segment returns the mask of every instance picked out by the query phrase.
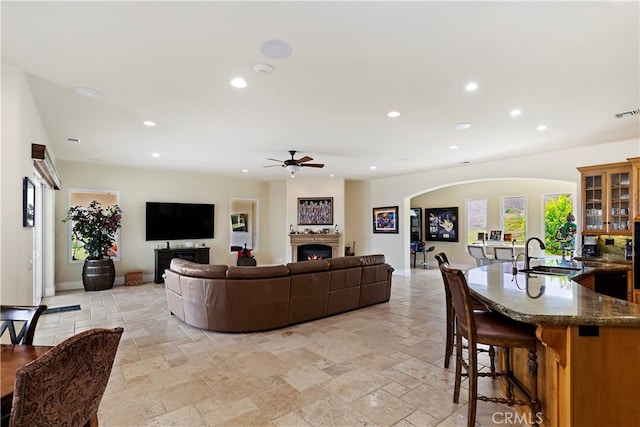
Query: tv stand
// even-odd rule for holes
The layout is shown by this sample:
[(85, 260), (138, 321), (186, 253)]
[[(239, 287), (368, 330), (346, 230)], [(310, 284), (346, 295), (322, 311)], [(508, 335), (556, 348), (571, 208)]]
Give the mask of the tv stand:
[(190, 248), (168, 249), (155, 249), (155, 259), (154, 282), (159, 284), (164, 282), (163, 274), (165, 270), (169, 268), (171, 259), (176, 258), (185, 259), (200, 264), (209, 264), (209, 254), (210, 248), (206, 247), (202, 248)]

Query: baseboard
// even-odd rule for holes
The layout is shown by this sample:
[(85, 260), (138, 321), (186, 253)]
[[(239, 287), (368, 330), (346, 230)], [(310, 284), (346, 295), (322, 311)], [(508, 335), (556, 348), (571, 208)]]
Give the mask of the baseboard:
[[(50, 295), (47, 294), (46, 296), (54, 296), (56, 291), (81, 290), (85, 289), (82, 283), (82, 279), (77, 281), (59, 282), (55, 284), (54, 294)], [(114, 283), (114, 286), (121, 286), (125, 285), (125, 276), (116, 276)], [(154, 274), (143, 274), (143, 283), (148, 283), (153, 282), (154, 278)]]

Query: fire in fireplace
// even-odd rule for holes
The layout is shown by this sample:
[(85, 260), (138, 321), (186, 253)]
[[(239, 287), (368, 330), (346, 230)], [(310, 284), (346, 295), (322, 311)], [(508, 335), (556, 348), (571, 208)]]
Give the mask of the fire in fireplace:
[(332, 247), (327, 245), (317, 244), (298, 245), (297, 254), (297, 260), (299, 261), (332, 258)]

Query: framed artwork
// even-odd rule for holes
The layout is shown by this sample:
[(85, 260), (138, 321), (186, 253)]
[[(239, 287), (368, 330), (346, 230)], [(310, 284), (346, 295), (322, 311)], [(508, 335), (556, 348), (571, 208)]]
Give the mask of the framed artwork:
[(35, 227), (35, 186), (33, 182), (26, 176), (23, 181), (23, 227)]
[(233, 232), (248, 232), (247, 222), (247, 218), (248, 214), (244, 213), (239, 213), (235, 214), (231, 214), (231, 223)]
[(322, 197), (320, 198), (297, 198), (298, 221), (298, 225), (333, 225), (333, 197)]
[(411, 241), (413, 242), (422, 241), (422, 208), (410, 208), (410, 225)]
[(501, 240), (502, 235), (502, 231), (500, 230), (492, 230), (490, 233), (490, 240)]
[(373, 233), (399, 233), (398, 214), (398, 206), (393, 206), (391, 207), (381, 207), (373, 208)]
[(458, 207), (450, 207), (448, 208), (426, 208), (425, 211), (426, 216), (425, 221), (428, 231), (426, 234), (425, 240), (434, 241), (439, 241), (458, 242)]

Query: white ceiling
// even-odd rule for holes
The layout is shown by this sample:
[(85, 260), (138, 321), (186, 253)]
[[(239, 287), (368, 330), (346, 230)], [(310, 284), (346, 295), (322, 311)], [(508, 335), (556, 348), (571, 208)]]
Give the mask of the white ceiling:
[[(287, 159), (290, 148), (327, 165), (324, 169), (303, 168), (298, 174), (315, 177), (335, 176), (351, 179), (383, 177), (458, 165), (640, 137), (639, 115), (617, 119), (614, 114), (640, 108), (640, 17), (638, 1), (564, 2), (14, 2), (2, 1), (2, 63), (25, 70), (57, 159), (180, 170), (270, 180), (283, 178), (288, 173), (265, 158)], [(259, 46), (269, 38), (289, 42), (294, 53), (287, 59), (268, 59), (260, 53)], [(73, 87), (91, 87), (105, 94), (102, 100), (80, 97)], [(229, 80), (243, 75), (249, 84), (244, 90), (230, 87)], [(261, 62), (273, 66), (273, 73), (259, 76), (252, 68)], [(480, 89), (470, 94), (463, 89), (468, 81), (477, 81)], [(458, 122), (471, 122), (473, 127), (463, 131), (452, 128)], [(399, 119), (385, 117), (390, 109), (403, 112)], [(518, 118), (508, 115), (514, 107), (524, 111)], [(142, 126), (144, 120), (156, 121), (156, 128)], [(80, 145), (68, 144), (67, 138), (80, 138)], [(549, 126), (545, 133), (535, 130), (540, 123)]]

